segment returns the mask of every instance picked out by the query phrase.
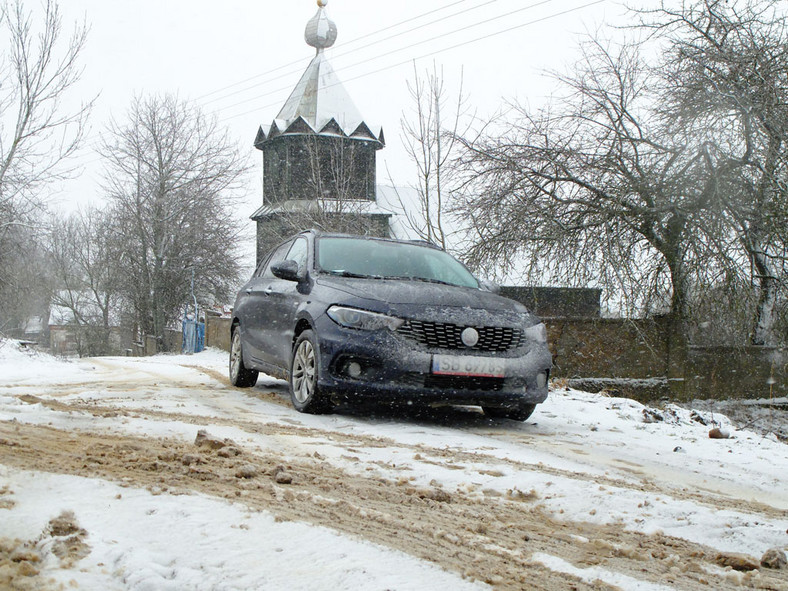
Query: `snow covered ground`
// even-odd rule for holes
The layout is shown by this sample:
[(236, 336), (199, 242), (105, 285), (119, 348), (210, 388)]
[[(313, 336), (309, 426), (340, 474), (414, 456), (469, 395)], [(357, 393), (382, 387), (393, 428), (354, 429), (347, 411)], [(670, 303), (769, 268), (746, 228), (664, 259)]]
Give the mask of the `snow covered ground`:
[[(167, 589), (431, 589), (614, 588), (629, 589), (788, 588), (788, 570), (758, 566), (767, 550), (788, 548), (788, 447), (773, 435), (740, 430), (721, 414), (669, 405), (656, 410), (628, 400), (558, 388), (526, 423), (489, 419), (473, 408), (415, 409), (344, 409), (327, 416), (302, 415), (290, 407), (284, 382), (265, 378), (252, 390), (231, 389), (226, 379), (227, 353), (210, 350), (197, 355), (61, 360), (0, 341), (0, 588)], [(715, 426), (726, 438), (708, 437)]]

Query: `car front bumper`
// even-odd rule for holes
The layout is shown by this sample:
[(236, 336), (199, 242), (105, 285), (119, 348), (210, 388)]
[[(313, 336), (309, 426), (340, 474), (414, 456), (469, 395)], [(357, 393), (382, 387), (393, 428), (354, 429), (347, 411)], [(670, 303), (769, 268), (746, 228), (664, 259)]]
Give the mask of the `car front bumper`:
[[(319, 344), (320, 358), (319, 387), (328, 394), (344, 398), (370, 398), (380, 401), (402, 401), (506, 407), (544, 402), (548, 394), (547, 381), (552, 363), (551, 354), (546, 344), (533, 342), (508, 353), (492, 353), (464, 350), (428, 349), (391, 330), (365, 331), (341, 327), (324, 315), (318, 320), (316, 328)], [(498, 366), (503, 368), (504, 377), (495, 377), (437, 374), (433, 372), (433, 359), (434, 355), (450, 355), (494, 358)]]

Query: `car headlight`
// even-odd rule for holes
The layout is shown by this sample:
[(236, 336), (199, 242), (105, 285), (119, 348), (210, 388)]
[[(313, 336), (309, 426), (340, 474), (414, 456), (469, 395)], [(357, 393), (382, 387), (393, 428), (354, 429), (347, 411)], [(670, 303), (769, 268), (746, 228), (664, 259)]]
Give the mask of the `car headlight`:
[(405, 321), (402, 319), (382, 314), (359, 309), (340, 306), (332, 306), (327, 311), (327, 315), (338, 324), (345, 327), (363, 330), (378, 330), (387, 328), (393, 331), (400, 327)]
[(535, 341), (541, 343), (547, 343), (547, 332), (546, 327), (544, 323), (539, 323), (528, 328), (524, 330), (525, 337), (530, 340)]

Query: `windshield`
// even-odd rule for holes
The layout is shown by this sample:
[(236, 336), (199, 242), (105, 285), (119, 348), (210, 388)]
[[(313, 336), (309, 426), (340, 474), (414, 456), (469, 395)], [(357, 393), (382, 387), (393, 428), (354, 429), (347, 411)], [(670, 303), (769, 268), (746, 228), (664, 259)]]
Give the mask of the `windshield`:
[(467, 287), (478, 288), (479, 284), (470, 272), (458, 261), (442, 250), (416, 244), (359, 238), (333, 237), (325, 237), (318, 240), (317, 251), (319, 268), (324, 272), (349, 276), (395, 279), (419, 280)]

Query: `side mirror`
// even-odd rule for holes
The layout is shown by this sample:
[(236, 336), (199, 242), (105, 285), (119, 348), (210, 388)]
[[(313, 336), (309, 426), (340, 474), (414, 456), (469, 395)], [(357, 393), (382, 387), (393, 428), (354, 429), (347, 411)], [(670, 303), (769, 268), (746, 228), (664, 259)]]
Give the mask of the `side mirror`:
[(271, 267), (271, 271), (275, 277), (290, 281), (300, 282), (303, 278), (299, 273), (299, 266), (297, 262), (293, 260), (286, 260), (273, 264)]

